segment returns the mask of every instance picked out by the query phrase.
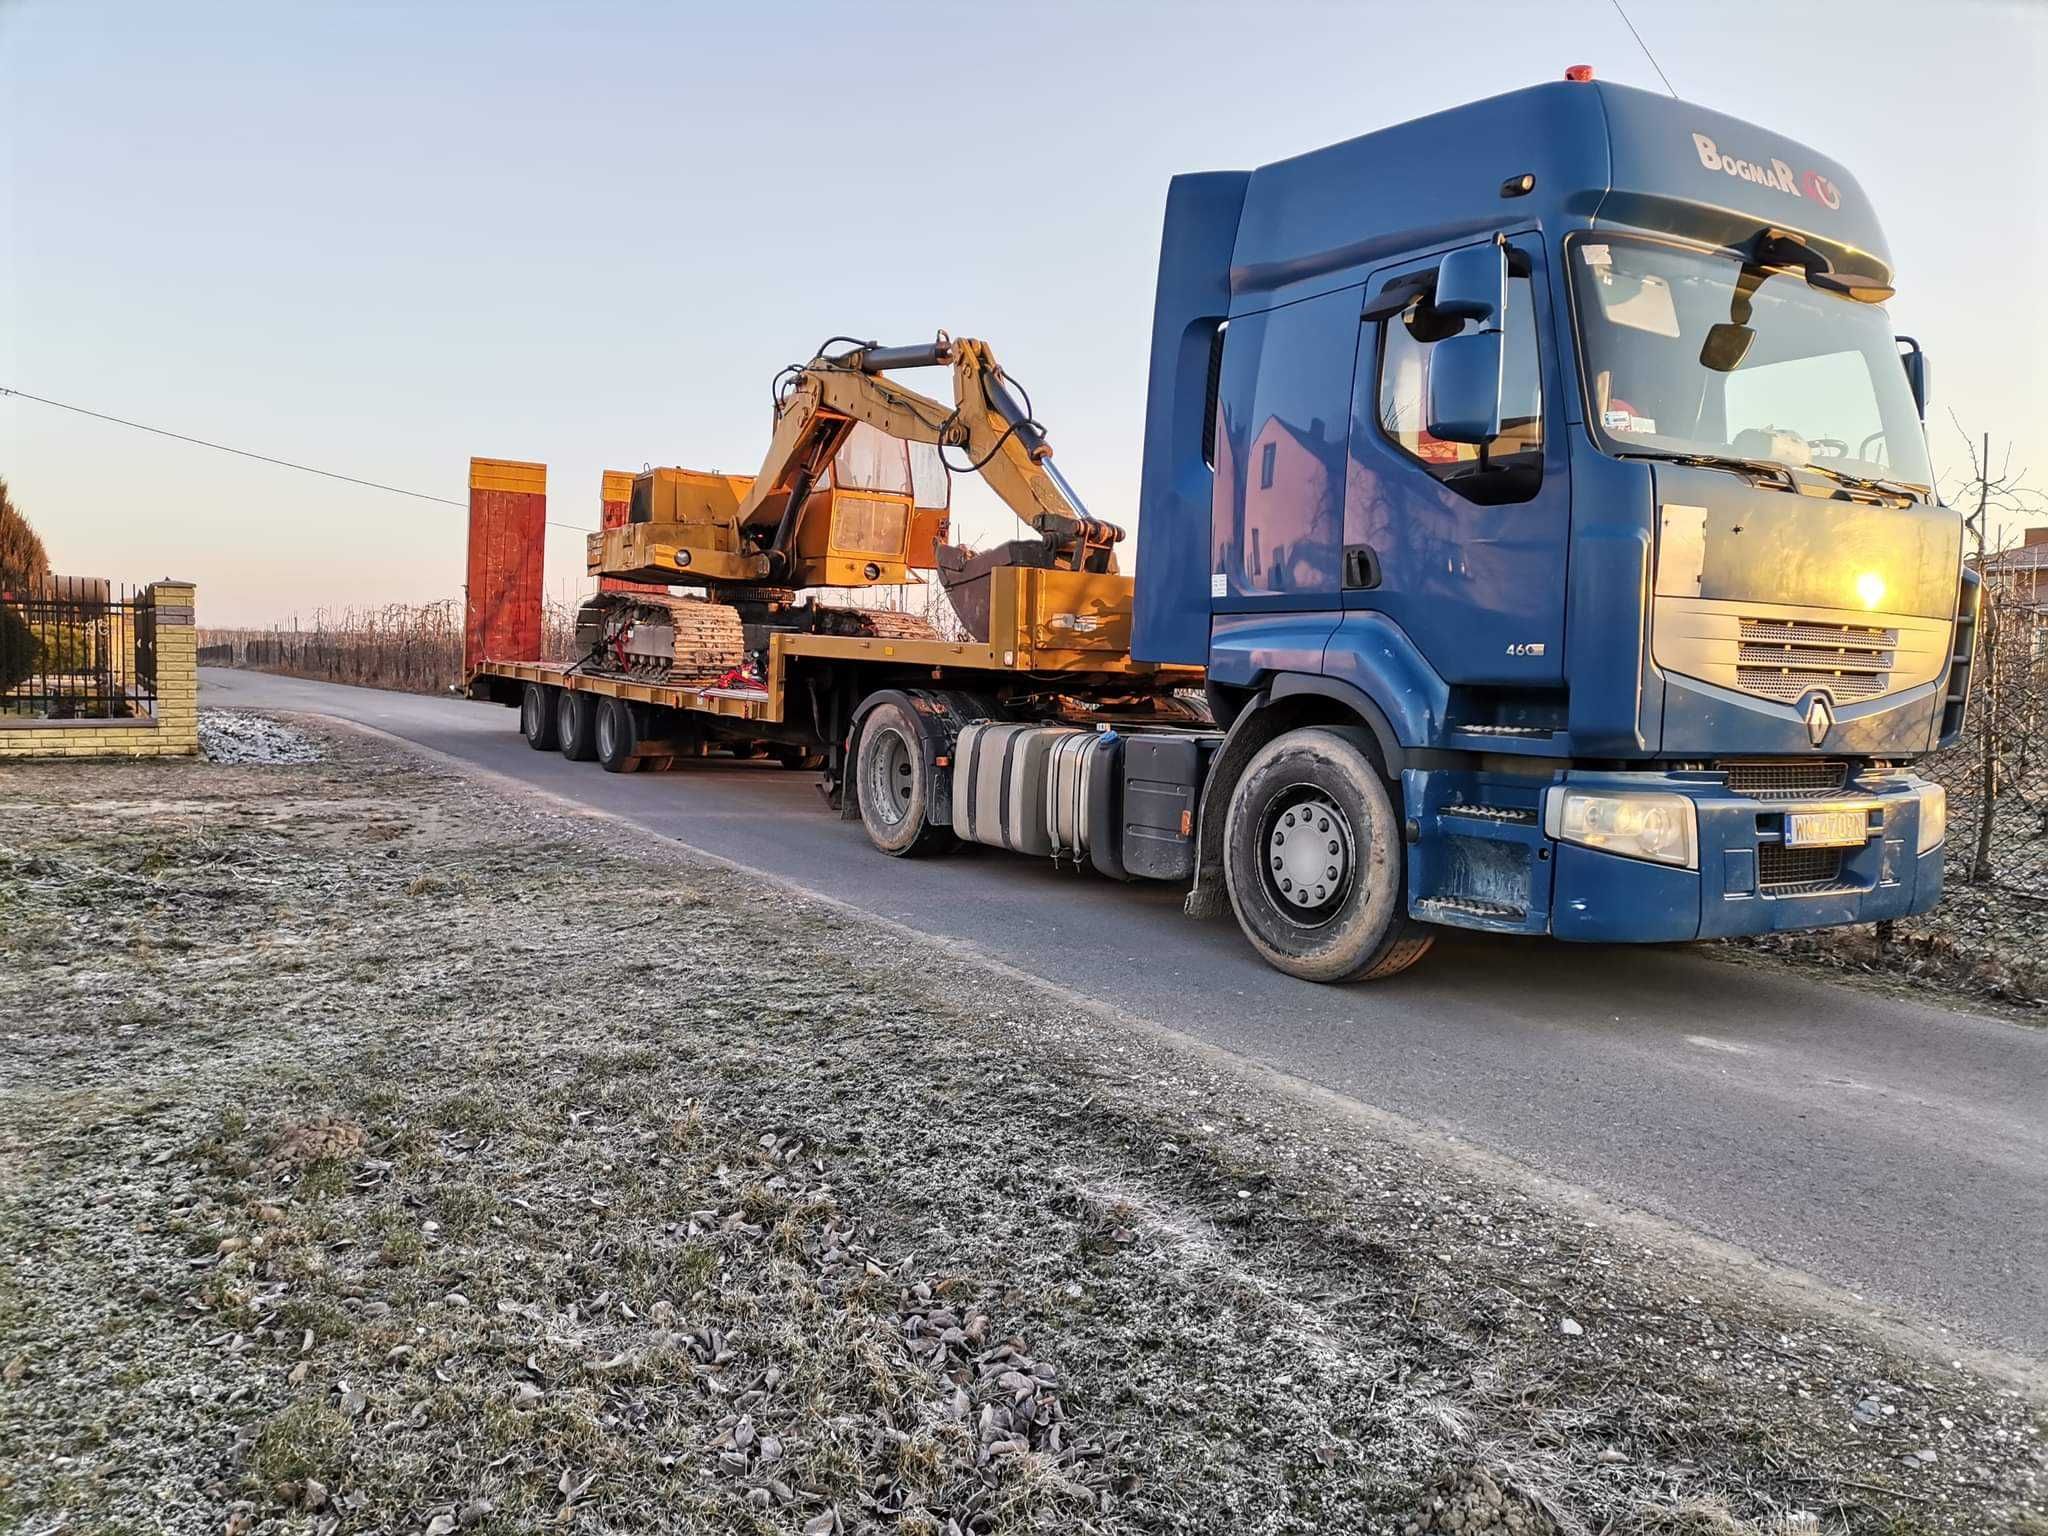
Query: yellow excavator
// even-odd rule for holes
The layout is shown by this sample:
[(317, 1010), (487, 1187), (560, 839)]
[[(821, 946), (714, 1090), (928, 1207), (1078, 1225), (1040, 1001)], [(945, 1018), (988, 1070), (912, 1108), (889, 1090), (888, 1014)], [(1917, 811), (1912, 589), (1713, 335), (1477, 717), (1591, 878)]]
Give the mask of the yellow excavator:
[[(745, 681), (770, 632), (786, 631), (909, 638), (934, 638), (932, 626), (915, 614), (798, 601), (799, 589), (858, 589), (911, 583), (914, 572), (936, 571), (967, 634), (989, 641), (991, 576), (1002, 566), (1018, 566), (1116, 579), (1121, 527), (1092, 517), (1052, 463), (1052, 449), (1022, 387), (1005, 375), (986, 342), (939, 333), (929, 344), (890, 348), (838, 336), (778, 375), (773, 386), (775, 429), (763, 466), (752, 478), (668, 467), (634, 475), (627, 523), (589, 536), (588, 572), (641, 585), (703, 587), (705, 597), (605, 589), (582, 607), (577, 628), (583, 667), (658, 682)], [(947, 481), (920, 486), (914, 456), (902, 445), (926, 445), (947, 474), (976, 472), (1037, 535), (979, 553), (950, 544)], [(887, 377), (898, 370), (950, 367), (954, 400), (950, 407)]]

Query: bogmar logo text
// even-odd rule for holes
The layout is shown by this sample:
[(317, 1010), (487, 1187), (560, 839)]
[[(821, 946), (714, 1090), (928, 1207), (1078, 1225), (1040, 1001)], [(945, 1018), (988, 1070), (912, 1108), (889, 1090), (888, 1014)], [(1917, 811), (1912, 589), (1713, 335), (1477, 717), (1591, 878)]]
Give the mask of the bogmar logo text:
[(1784, 161), (1774, 158), (1765, 163), (1724, 155), (1713, 140), (1703, 133), (1693, 132), (1692, 137), (1703, 167), (1804, 199), (1810, 197), (1832, 211), (1840, 206), (1840, 193), (1829, 179), (1812, 170), (1802, 176)]

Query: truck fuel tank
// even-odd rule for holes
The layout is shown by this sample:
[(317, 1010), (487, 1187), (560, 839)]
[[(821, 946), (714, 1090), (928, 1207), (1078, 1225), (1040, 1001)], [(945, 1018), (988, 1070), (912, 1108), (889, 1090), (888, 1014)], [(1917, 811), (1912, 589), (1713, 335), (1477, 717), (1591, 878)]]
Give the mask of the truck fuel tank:
[(1058, 725), (979, 722), (963, 727), (953, 750), (953, 830), (963, 840), (1089, 865), (1112, 878), (1186, 879), (1194, 871), (1194, 826), (1201, 786), (1221, 733), (1185, 731), (1141, 731), (1130, 735)]

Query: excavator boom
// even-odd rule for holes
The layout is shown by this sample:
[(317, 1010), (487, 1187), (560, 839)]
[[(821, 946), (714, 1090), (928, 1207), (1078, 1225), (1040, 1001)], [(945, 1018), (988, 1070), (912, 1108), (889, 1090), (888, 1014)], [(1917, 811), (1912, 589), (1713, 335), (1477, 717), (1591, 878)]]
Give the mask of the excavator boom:
[[(786, 374), (778, 394), (776, 430), (764, 463), (736, 514), (740, 526), (767, 535), (764, 551), (773, 568), (790, 571), (806, 503), (856, 422), (864, 422), (891, 437), (963, 452), (970, 463), (948, 468), (975, 470), (1010, 508), (1043, 538), (1052, 567), (1102, 572), (1115, 570), (1114, 547), (1124, 534), (1118, 526), (1093, 518), (1051, 463), (1052, 448), (985, 342), (940, 334), (933, 342), (911, 347), (865, 346), (818, 357)], [(954, 403), (950, 408), (887, 377), (896, 370), (949, 365), (952, 371)]]

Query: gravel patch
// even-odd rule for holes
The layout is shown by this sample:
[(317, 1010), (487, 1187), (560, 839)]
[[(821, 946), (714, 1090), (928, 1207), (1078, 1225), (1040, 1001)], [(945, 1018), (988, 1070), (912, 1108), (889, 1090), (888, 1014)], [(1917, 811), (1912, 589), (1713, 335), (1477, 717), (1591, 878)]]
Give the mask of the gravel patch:
[(315, 763), (34, 764), (0, 772), (0, 1529), (261, 1533), (730, 1532), (2044, 1532), (2042, 1416), (2019, 1392), (1889, 1347), (1837, 1313), (1792, 1312), (1644, 1239), (1422, 1152), (1225, 1058), (1102, 1017), (953, 952), (364, 738), (304, 727)]
[(304, 764), (318, 761), (323, 754), (319, 743), (296, 727), (257, 714), (206, 707), (200, 711), (199, 731), (201, 754), (209, 762), (234, 765), (259, 764)]

